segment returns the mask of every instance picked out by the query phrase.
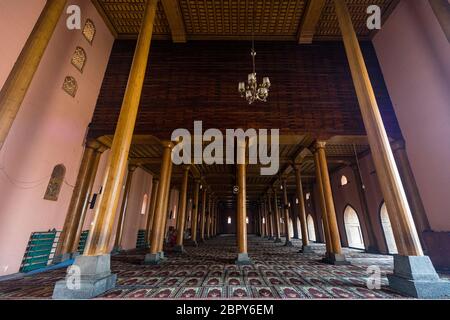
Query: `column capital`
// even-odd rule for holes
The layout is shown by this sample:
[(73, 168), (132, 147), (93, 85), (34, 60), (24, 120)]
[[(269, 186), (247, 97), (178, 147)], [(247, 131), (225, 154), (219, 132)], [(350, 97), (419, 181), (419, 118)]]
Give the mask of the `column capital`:
[(325, 141), (316, 141), (314, 144), (313, 148), (317, 151), (317, 150), (321, 149), (325, 149), (327, 142)]
[(95, 150), (99, 149), (102, 145), (100, 142), (94, 139), (86, 141), (86, 145), (85, 143), (86, 148), (94, 149)]
[(168, 140), (165, 140), (161, 141), (161, 144), (163, 148), (168, 148), (173, 149), (174, 145), (174, 143), (172, 141)]

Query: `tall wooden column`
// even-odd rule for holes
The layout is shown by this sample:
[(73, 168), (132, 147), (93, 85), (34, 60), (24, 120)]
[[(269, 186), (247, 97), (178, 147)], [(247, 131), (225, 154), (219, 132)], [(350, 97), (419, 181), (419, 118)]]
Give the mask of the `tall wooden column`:
[(412, 213), (415, 224), (421, 240), (422, 246), (426, 249), (422, 234), (427, 231), (430, 231), (431, 229), (425, 210), (415, 179), (408, 157), (406, 150), (405, 143), (403, 140), (398, 140), (392, 144), (393, 153), (399, 170), (400, 175)]
[(274, 229), (274, 224), (275, 222), (273, 216), (274, 218), (274, 213), (272, 208), (271, 195), (270, 193), (267, 193), (267, 200), (269, 216), (270, 227), (269, 229), (270, 231), (269, 236), (269, 240), (274, 240), (274, 236), (275, 234)]
[(116, 232), (113, 252), (117, 253), (121, 251), (121, 244), (123, 236), (124, 225), (126, 213), (128, 206), (128, 200), (130, 192), (132, 180), (134, 173), (136, 169), (136, 166), (130, 165), (128, 168), (128, 173), (123, 194), (123, 198), (121, 206), (119, 218)]
[[(330, 233), (328, 221), (327, 210), (326, 206), (323, 185), (319, 157), (317, 150), (313, 149), (315, 165), (316, 173), (316, 182), (318, 189), (318, 200), (320, 207), (322, 215), (323, 228), (326, 247), (326, 256), (331, 255), (333, 251), (331, 242), (331, 238)], [(317, 224), (320, 229), (320, 223), (317, 223)]]
[[(238, 256), (236, 263), (241, 265), (246, 264), (250, 264), (252, 263), (248, 255), (247, 240), (247, 226), (246, 222), (247, 214), (246, 191), (246, 163), (242, 164), (237, 164), (237, 182), (239, 190), (237, 196), (237, 234)], [(238, 148), (245, 148), (245, 144), (242, 146), (238, 146)]]
[(367, 199), (359, 168), (358, 164), (352, 164), (351, 167), (353, 171), (358, 192), (361, 204), (362, 214), (366, 222), (367, 227), (368, 243), (365, 243), (367, 253), (368, 252), (375, 253), (379, 252), (373, 228), (372, 220), (371, 219), (367, 202)]
[(303, 190), (301, 174), (301, 164), (294, 164), (294, 167), (296, 179), (296, 194), (298, 201), (298, 213), (300, 222), (302, 237), (302, 250), (301, 252), (305, 253), (312, 252), (312, 248), (309, 244), (308, 232), (306, 214)]
[(186, 217), (187, 199), (187, 192), (189, 176), (190, 167), (185, 165), (183, 173), (183, 179), (181, 187), (180, 196), (179, 212), (177, 218), (177, 233), (176, 246), (175, 250), (182, 252), (184, 251), (183, 246)]
[(203, 188), (202, 203), (202, 213), (200, 219), (200, 241), (203, 242), (205, 241), (205, 237), (206, 217), (207, 195), (207, 191), (206, 187)]
[(277, 191), (275, 187), (273, 190), (273, 196), (274, 201), (273, 202), (275, 217), (275, 243), (277, 243), (281, 242), (281, 237), (280, 218), (279, 208), (278, 206)]
[(364, 124), (367, 134), (375, 167), (391, 222), (398, 250), (400, 255), (409, 256), (422, 256), (423, 252), (411, 212), (395, 161), (377, 103), (364, 60), (348, 9), (344, 0), (334, 0), (335, 7), (354, 83)]
[(144, 263), (149, 264), (158, 264), (162, 258), (160, 250), (160, 240), (164, 235), (165, 231), (163, 230), (164, 222), (166, 218), (167, 205), (165, 205), (166, 195), (169, 184), (170, 187), (170, 178), (172, 165), (171, 154), (173, 146), (173, 143), (169, 141), (163, 141), (163, 152), (160, 173), (160, 180), (157, 191), (156, 204), (151, 235), (150, 246), (150, 252), (146, 255)]
[(209, 239), (211, 236), (211, 220), (212, 206), (213, 200), (211, 196), (209, 198), (208, 205), (208, 209), (206, 217), (206, 239)]
[(151, 235), (153, 224), (156, 206), (159, 182), (159, 178), (153, 178), (152, 183), (152, 191), (149, 208), (148, 207), (148, 212), (146, 226), (146, 240), (148, 245), (150, 245), (151, 241)]
[(134, 57), (122, 106), (112, 145), (110, 157), (107, 167), (107, 175), (98, 211), (96, 213), (93, 226), (86, 245), (85, 255), (92, 256), (108, 254), (108, 248), (114, 222), (123, 180), (127, 166), (127, 161), (132, 138), (147, 66), (153, 29), (154, 20), (157, 6), (157, 0), (148, 0), (146, 4), (144, 16), (141, 26)]
[(164, 250), (163, 252), (164, 243), (167, 233), (167, 226), (170, 215), (170, 211), (168, 209), (170, 198), (172, 188), (171, 187), (171, 181), (173, 166), (171, 161), (170, 165), (168, 177), (168, 184), (167, 184), (165, 193), (164, 198), (163, 207), (164, 217), (162, 221), (161, 228), (162, 232), (161, 236), (159, 240), (159, 252), (161, 257), (164, 257)]
[(71, 258), (73, 254), (77, 252), (80, 234), (83, 227), (85, 215), (88, 208), (91, 194), (101, 155), (106, 148), (102, 146), (99, 142), (92, 140), (87, 142), (84, 151), (74, 190), (71, 199), (63, 228), (59, 241), (57, 251), (55, 256), (57, 261), (63, 261)]
[(191, 230), (191, 239), (193, 243), (194, 246), (198, 246), (197, 245), (198, 215), (199, 201), (200, 186), (200, 182), (199, 180), (195, 180), (194, 187), (194, 204), (192, 213)]
[(316, 151), (318, 158), (320, 168), (321, 180), (323, 191), (326, 209), (327, 221), (329, 230), (329, 234), (331, 243), (331, 254), (328, 254), (326, 262), (334, 264), (348, 264), (342, 251), (337, 221), (332, 192), (328, 169), (325, 151), (325, 142), (318, 141), (315, 145)]
[(293, 246), (290, 235), (289, 230), (289, 217), (290, 219), (288, 203), (287, 188), (287, 182), (285, 178), (282, 182), (283, 188), (283, 205), (284, 215), (285, 235), (286, 239), (285, 246)]
[(46, 4), (39, 17), (8, 77), (0, 92), (0, 150), (1, 150), (22, 103), (28, 90), (50, 40), (65, 8), (67, 0), (47, 0)]

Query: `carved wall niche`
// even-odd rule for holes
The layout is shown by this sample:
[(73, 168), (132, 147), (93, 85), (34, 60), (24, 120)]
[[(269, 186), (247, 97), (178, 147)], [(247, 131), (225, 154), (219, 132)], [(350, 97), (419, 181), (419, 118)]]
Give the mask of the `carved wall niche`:
[(82, 73), (86, 63), (87, 57), (85, 50), (81, 47), (77, 47), (72, 57), (72, 58), (71, 62), (74, 67)]
[(92, 20), (88, 19), (87, 20), (84, 27), (82, 32), (86, 40), (92, 45), (93, 42), (95, 37), (96, 31), (95, 25)]
[(74, 97), (76, 96), (76, 93), (78, 89), (78, 85), (76, 80), (75, 78), (71, 76), (67, 76), (64, 81), (63, 88), (63, 90), (71, 96)]
[(66, 171), (66, 169), (64, 165), (60, 164), (54, 167), (52, 174), (45, 193), (44, 198), (46, 200), (53, 201), (57, 201), (61, 190), (62, 185), (64, 182)]

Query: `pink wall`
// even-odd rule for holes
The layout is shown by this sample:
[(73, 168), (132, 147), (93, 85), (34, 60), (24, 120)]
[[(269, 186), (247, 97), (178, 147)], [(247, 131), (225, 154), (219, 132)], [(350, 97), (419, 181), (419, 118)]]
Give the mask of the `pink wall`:
[(428, 2), (429, 1), (410, 1), (402, 0), (373, 41), (400, 126), (406, 141), (407, 151), (409, 158), (431, 227), (435, 231), (450, 231), (449, 203), (448, 199), (450, 187), (450, 146), (448, 142), (450, 135), (450, 45)]
[[(78, 0), (70, 2), (81, 6), (84, 22), (89, 16), (97, 26), (97, 35), (92, 46), (85, 40), (80, 31), (69, 31), (65, 25), (65, 19), (61, 18), (47, 49), (3, 148), (0, 153), (0, 276), (17, 272), (19, 268), (30, 234), (34, 231), (46, 231), (53, 228), (61, 230), (76, 178), (83, 150), (83, 139), (94, 109), (114, 39), (100, 16), (90, 2)], [(0, 30), (2, 63), (0, 67), (0, 84), (3, 84), (41, 11), (45, 1), (9, 0), (2, 0), (0, 4)], [(57, 202), (43, 200), (43, 198), (53, 167), (58, 164), (63, 164), (67, 170), (64, 184)], [(81, 75), (70, 63), (71, 56), (79, 44), (86, 50), (88, 60), (84, 71)], [(72, 98), (61, 89), (65, 75), (72, 75), (77, 79), (79, 87), (76, 97)]]

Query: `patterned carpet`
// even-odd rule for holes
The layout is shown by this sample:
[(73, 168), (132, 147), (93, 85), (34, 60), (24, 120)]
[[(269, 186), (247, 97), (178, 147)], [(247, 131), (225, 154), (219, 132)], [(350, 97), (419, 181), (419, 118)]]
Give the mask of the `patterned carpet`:
[[(234, 262), (236, 255), (235, 237), (225, 236), (209, 240), (197, 248), (187, 247), (187, 255), (166, 251), (167, 261), (157, 266), (149, 266), (141, 265), (146, 251), (136, 250), (112, 257), (112, 271), (118, 275), (117, 287), (97, 299), (240, 299), (244, 298), (259, 299), (387, 299), (403, 298), (387, 288), (386, 272), (392, 272), (392, 257), (388, 256), (366, 254), (356, 250), (344, 249), (346, 254), (352, 265), (346, 266), (333, 266), (321, 263), (320, 259), (325, 249), (323, 245), (314, 244), (315, 253), (309, 254), (297, 253), (302, 241), (293, 239), (295, 247), (288, 247), (254, 236), (249, 236), (249, 254), (255, 264), (248, 266), (236, 266)], [(54, 283), (65, 276), (65, 269), (60, 269), (19, 279), (0, 282), (0, 299), (51, 299)], [(382, 290), (369, 290), (366, 285), (367, 274), (366, 269), (370, 265), (378, 265), (382, 271)]]

